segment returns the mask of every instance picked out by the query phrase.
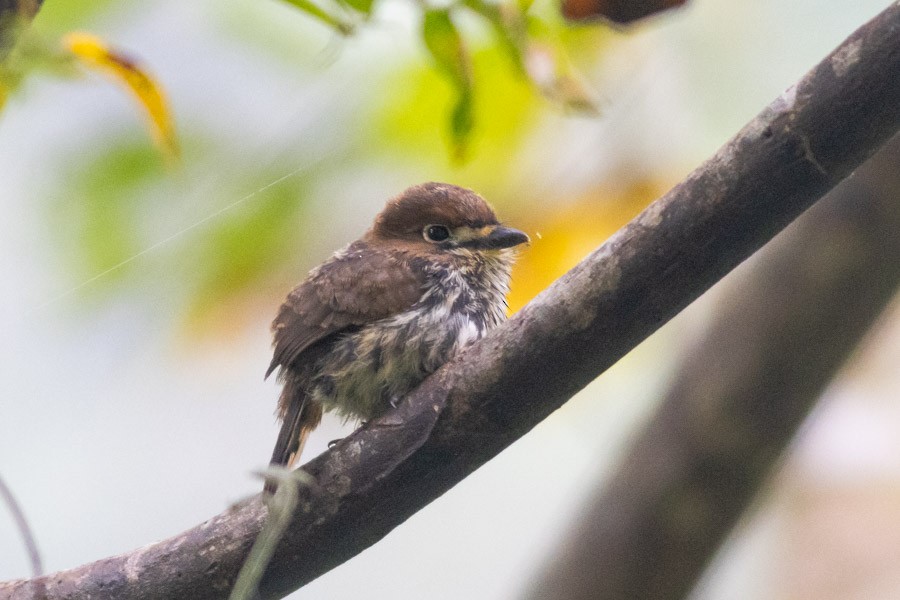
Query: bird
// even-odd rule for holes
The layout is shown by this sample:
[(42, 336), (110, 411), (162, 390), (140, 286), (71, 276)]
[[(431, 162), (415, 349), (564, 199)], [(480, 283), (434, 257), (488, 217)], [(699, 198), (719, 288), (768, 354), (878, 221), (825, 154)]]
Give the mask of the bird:
[[(349, 420), (368, 421), (381, 415), (447, 361), (506, 319), (511, 269), (518, 246), (530, 242), (525, 232), (502, 225), (490, 205), (478, 193), (452, 184), (431, 182), (413, 186), (389, 200), (365, 234), (316, 267), (288, 294), (272, 324), (273, 356), (265, 378), (277, 369), (282, 388), (276, 411), (281, 426), (269, 465), (291, 467), (299, 457), (310, 432), (318, 426), (325, 410)], [(274, 492), (278, 485), (269, 479), (265, 491)]]

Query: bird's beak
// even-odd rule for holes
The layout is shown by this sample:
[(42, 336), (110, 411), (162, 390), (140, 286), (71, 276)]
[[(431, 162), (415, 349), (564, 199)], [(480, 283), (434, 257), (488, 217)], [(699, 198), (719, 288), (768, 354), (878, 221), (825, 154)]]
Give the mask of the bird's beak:
[(520, 230), (498, 225), (488, 231), (483, 235), (473, 239), (460, 245), (476, 249), (487, 250), (496, 250), (510, 248), (529, 242), (529, 236)]
[(489, 248), (499, 249), (506, 248), (510, 248), (524, 243), (528, 243), (529, 239), (528, 235), (521, 231), (516, 229), (502, 226), (496, 226), (486, 239)]

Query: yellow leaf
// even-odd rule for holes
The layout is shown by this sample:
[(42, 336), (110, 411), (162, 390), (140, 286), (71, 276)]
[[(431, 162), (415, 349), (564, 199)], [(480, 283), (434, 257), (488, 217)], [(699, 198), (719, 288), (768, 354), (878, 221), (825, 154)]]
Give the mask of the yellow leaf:
[(109, 47), (98, 37), (84, 32), (73, 32), (63, 36), (63, 46), (82, 64), (89, 69), (110, 75), (114, 79), (125, 86), (134, 94), (149, 118), (151, 134), (156, 145), (161, 149), (168, 160), (175, 161), (178, 157), (178, 149), (172, 116), (164, 93), (160, 85), (134, 60), (115, 49)]

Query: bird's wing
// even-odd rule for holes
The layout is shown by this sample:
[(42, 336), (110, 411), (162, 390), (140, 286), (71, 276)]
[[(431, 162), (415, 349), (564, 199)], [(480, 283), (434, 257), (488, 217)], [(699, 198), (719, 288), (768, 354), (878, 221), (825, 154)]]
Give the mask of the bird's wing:
[(281, 307), (272, 325), (274, 354), (266, 376), (280, 366), (285, 367), (295, 364), (310, 347), (329, 336), (351, 327), (363, 325), (404, 311), (421, 298), (424, 284), (423, 275), (415, 273), (406, 262), (388, 253), (374, 249), (359, 240), (313, 271), (308, 278), (292, 290)]

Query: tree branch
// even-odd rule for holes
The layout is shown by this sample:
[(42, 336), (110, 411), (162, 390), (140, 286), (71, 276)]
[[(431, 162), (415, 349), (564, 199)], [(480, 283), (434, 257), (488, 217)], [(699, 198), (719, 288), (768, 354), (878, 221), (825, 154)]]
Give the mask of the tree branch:
[(549, 567), (531, 591), (530, 598), (559, 600), (640, 598), (668, 600), (685, 596), (737, 519), (747, 507), (819, 395), (900, 285), (900, 134), (767, 247), (749, 273), (719, 303), (723, 308), (704, 336), (688, 350), (656, 415), (634, 439), (615, 475), (595, 491), (596, 500), (583, 511)]
[[(895, 1), (752, 121), (718, 153), (497, 330), (427, 380), (395, 409), (303, 466), (317, 483), (301, 490), (299, 508), (260, 587), (263, 598), (281, 597), (365, 549), (520, 437), (737, 265), (865, 160), (900, 126), (900, 4)], [(201, 600), (225, 597), (266, 514), (259, 496), (182, 534), (132, 552), (44, 577), (48, 599), (84, 597), (123, 600), (157, 597)], [(26, 598), (26, 582), (0, 584), (0, 598)]]

